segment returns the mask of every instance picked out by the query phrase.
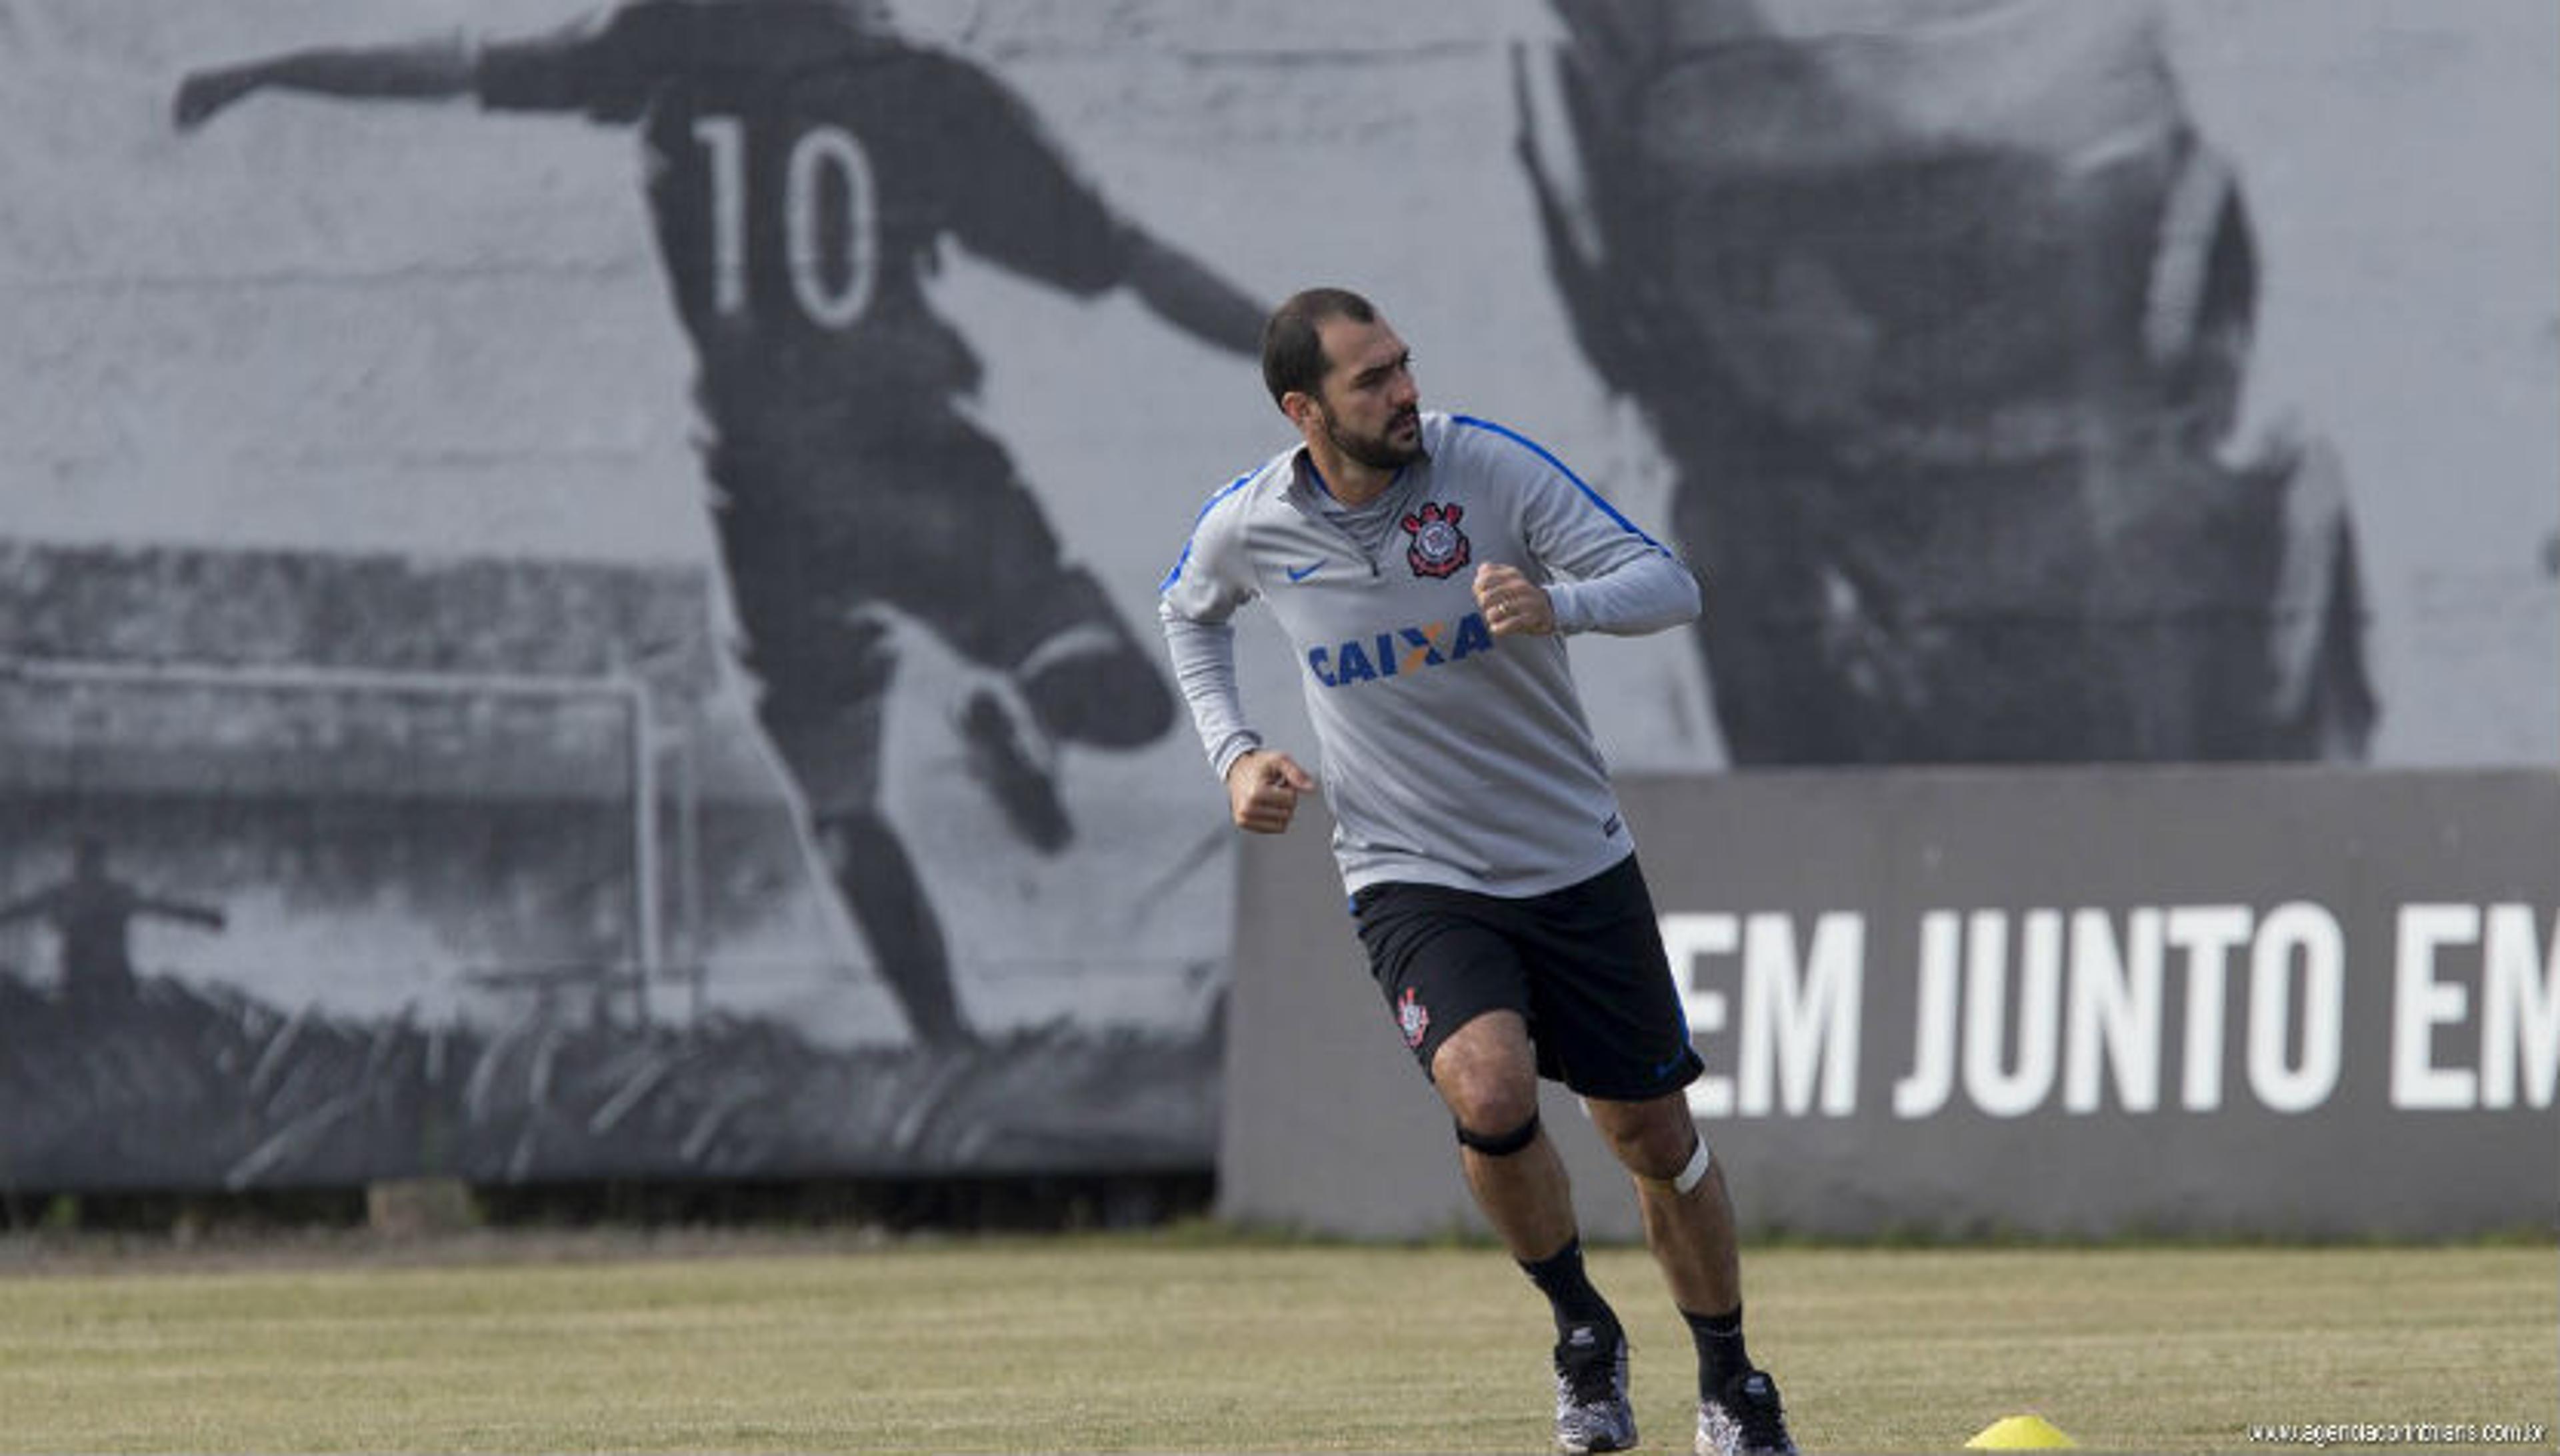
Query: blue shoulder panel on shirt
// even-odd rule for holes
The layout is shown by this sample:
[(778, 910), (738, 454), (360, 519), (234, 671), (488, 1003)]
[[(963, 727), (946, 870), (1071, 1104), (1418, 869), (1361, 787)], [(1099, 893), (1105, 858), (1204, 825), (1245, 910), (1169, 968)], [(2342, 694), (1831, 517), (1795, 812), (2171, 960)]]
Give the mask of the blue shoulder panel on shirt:
[(1630, 521), (1566, 464), (1540, 444), (1526, 436), (1502, 424), (1467, 414), (1452, 414), (1453, 424), (1484, 430), (1509, 440), (1526, 449), (1563, 475), (1598, 509), (1616, 524), (1666, 556), (1674, 555), (1668, 548)]
[(1198, 513), (1192, 533), (1187, 539), (1178, 561), (1159, 585), (1160, 594), (1171, 587), (1180, 577), (1184, 566), (1188, 564), (1200, 522), (1222, 502), (1246, 485), (1259, 471), (1247, 471), (1212, 494)]

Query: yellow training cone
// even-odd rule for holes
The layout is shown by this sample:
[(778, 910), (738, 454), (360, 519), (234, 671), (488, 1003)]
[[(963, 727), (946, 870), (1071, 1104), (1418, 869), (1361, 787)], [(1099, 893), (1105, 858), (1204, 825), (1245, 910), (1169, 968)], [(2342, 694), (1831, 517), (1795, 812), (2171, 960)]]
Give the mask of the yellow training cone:
[(2028, 1414), (2007, 1417), (1995, 1422), (1965, 1443), (1967, 1449), (1998, 1451), (2020, 1450), (2069, 1449), (2077, 1447), (2077, 1442), (2040, 1416)]

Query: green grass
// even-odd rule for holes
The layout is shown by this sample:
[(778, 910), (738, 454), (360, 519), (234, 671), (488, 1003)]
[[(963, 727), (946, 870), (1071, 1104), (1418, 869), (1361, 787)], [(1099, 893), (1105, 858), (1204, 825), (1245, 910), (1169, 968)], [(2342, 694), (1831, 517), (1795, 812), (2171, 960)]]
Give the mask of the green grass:
[[(862, 1245), (843, 1240), (522, 1242), (488, 1236), (389, 1259), (357, 1245), (271, 1256), (20, 1257), (0, 1267), (0, 1451), (1542, 1451), (1547, 1446), (1544, 1307), (1506, 1258), (1492, 1248), (1308, 1245), (1193, 1233)], [(2241, 1450), (2255, 1421), (2554, 1421), (2560, 1380), (2560, 1253), (2548, 1243), (2488, 1247), (1760, 1250), (1747, 1261), (1753, 1352), (1780, 1376), (1808, 1450), (1950, 1451), (2000, 1415), (2036, 1411), (2094, 1450)], [(1594, 1273), (1630, 1322), (1647, 1449), (1687, 1449), (1689, 1345), (1641, 1249), (1597, 1251)]]

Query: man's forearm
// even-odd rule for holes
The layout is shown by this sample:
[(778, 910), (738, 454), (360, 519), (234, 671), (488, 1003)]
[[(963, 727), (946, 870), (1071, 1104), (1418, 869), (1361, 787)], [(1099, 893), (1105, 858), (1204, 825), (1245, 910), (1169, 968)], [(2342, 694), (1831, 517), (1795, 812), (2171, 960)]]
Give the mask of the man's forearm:
[(364, 49), (313, 49), (278, 57), (255, 67), (260, 82), (269, 87), (354, 98), (405, 97), (431, 99), (469, 94), (476, 86), (476, 50), (464, 36), (458, 34), (409, 44)]
[(1213, 771), (1222, 782), (1236, 758), (1261, 744), (1261, 736), (1244, 719), (1234, 666), (1232, 626), (1224, 623), (1203, 623), (1166, 612), (1162, 617), (1177, 684), (1190, 710), (1203, 749)]
[(1547, 588), (1560, 632), (1595, 631), (1615, 635), (1639, 635), (1668, 629), (1696, 620), (1703, 607), (1702, 587), (1687, 566), (1666, 554), (1650, 552), (1603, 575), (1586, 580), (1554, 583)]
[(460, 35), (376, 49), (316, 49), (293, 52), (263, 60), (193, 72), (180, 84), (173, 105), (173, 121), (183, 131), (200, 127), (251, 94), (270, 88), (357, 99), (388, 98), (437, 99), (473, 93), (477, 88), (478, 57), (470, 41)]

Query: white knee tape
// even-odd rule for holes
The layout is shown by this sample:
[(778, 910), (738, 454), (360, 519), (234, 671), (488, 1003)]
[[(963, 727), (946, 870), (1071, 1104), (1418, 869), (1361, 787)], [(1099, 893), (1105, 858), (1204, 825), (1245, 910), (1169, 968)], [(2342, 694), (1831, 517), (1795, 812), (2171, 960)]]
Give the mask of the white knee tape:
[(1711, 1155), (1705, 1140), (1701, 1134), (1696, 1140), (1694, 1149), (1682, 1170), (1672, 1183), (1675, 1193), (1683, 1196), (1689, 1194), (1703, 1181), (1711, 1166)]

